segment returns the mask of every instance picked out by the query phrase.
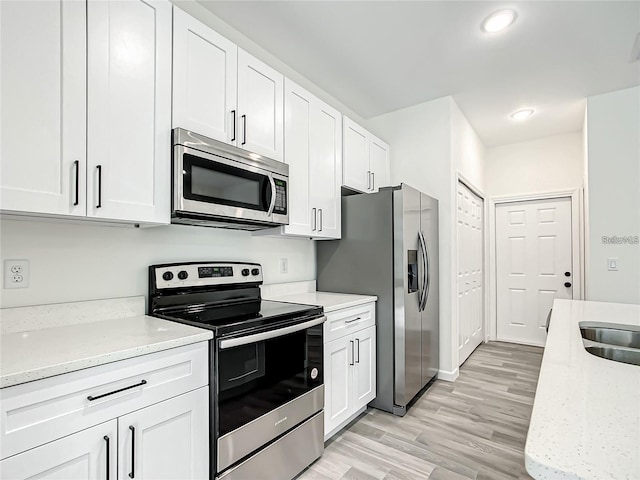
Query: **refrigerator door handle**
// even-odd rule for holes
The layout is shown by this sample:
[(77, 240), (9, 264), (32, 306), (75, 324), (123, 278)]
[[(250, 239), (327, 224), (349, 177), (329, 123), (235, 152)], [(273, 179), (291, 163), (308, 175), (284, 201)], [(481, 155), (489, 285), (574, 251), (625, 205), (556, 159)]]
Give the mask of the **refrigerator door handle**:
[(429, 266), (428, 249), (427, 251), (426, 241), (422, 232), (423, 231), (418, 231), (419, 238), (419, 242), (422, 253), (423, 270), (422, 275), (422, 289), (420, 293), (419, 300), (419, 310), (421, 313), (425, 309), (428, 296), (430, 283)]

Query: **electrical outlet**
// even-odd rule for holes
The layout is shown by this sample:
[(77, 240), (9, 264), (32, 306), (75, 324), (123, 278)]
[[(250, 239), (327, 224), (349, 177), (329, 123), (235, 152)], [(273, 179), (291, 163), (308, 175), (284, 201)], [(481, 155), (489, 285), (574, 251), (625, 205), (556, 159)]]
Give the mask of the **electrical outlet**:
[(29, 286), (29, 260), (5, 260), (4, 265), (4, 289), (25, 288)]
[(280, 261), (280, 272), (281, 274), (285, 274), (288, 273), (288, 259), (286, 258), (281, 258)]

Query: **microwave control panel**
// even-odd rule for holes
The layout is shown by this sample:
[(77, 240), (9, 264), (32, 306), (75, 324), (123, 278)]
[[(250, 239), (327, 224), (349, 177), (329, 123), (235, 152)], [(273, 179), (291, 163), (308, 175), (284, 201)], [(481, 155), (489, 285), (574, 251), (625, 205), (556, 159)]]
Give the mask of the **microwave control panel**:
[(275, 194), (276, 196), (274, 209), (274, 213), (286, 215), (287, 213), (287, 205), (286, 182), (282, 180), (278, 179), (274, 179), (275, 184), (276, 188)]

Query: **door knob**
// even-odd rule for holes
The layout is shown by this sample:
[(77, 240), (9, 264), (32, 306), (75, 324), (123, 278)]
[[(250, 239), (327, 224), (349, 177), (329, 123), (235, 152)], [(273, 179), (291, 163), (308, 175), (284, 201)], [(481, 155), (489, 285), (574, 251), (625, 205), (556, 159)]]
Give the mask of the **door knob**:
[(570, 277), (571, 275), (571, 273), (567, 271), (564, 275), (567, 277)]
[(564, 286), (568, 288), (572, 286), (573, 285), (569, 282), (565, 282), (564, 285)]

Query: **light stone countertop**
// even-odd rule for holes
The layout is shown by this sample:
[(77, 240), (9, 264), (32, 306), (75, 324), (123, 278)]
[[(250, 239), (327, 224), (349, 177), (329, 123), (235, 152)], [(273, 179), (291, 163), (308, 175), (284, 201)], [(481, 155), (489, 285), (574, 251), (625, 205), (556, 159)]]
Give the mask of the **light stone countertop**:
[(74, 371), (211, 339), (213, 335), (211, 331), (143, 315), (131, 317), (105, 320), (37, 329), (0, 335), (0, 388), (3, 388)]
[(345, 308), (361, 305), (373, 302), (377, 300), (376, 296), (320, 292), (308, 292), (296, 293), (279, 296), (270, 296), (265, 300), (270, 300), (315, 305), (321, 305), (326, 313), (331, 312)]
[(579, 328), (579, 322), (602, 322), (640, 326), (640, 306), (621, 304), (565, 300), (555, 300), (537, 388), (525, 450), (525, 463), (527, 471), (534, 479), (635, 480), (640, 479), (640, 366), (620, 363), (594, 356), (585, 350)]

